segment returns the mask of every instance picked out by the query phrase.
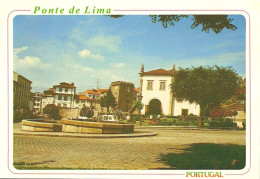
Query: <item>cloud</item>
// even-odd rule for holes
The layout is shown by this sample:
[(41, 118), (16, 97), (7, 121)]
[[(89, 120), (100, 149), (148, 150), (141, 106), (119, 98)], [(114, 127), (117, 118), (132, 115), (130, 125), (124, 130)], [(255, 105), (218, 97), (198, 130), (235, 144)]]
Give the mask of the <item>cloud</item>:
[(89, 58), (94, 59), (100, 61), (105, 61), (105, 57), (104, 57), (99, 54), (94, 54), (90, 51), (86, 49), (83, 50), (78, 52), (79, 57), (82, 58)]
[(111, 63), (108, 65), (114, 68), (122, 68), (126, 65), (123, 63)]
[(23, 51), (25, 51), (29, 48), (26, 46), (19, 48), (15, 48), (13, 49), (13, 53), (16, 55)]
[(90, 72), (94, 70), (91, 68), (82, 66), (78, 64), (75, 64), (73, 67), (74, 69), (79, 70), (85, 72)]
[(14, 63), (14, 67), (20, 69), (33, 68), (37, 70), (38, 69), (45, 70), (49, 69), (53, 67), (51, 64), (46, 63), (42, 63), (40, 59), (41, 58), (35, 57), (26, 56), (24, 59), (16, 59)]
[(88, 45), (94, 47), (101, 47), (107, 49), (109, 51), (115, 52), (119, 51), (119, 47), (121, 43), (121, 37), (118, 35), (98, 35), (96, 36), (95, 36), (91, 38), (87, 41)]
[(23, 70), (28, 69), (43, 70), (47, 70), (52, 68), (53, 67), (52, 65), (47, 63), (43, 63), (40, 59), (41, 58), (35, 57), (27, 56), (23, 58), (19, 58), (19, 53), (23, 51), (25, 51), (29, 48), (26, 46), (24, 47), (19, 48), (15, 48), (13, 49), (14, 55), (14, 66), (15, 70)]

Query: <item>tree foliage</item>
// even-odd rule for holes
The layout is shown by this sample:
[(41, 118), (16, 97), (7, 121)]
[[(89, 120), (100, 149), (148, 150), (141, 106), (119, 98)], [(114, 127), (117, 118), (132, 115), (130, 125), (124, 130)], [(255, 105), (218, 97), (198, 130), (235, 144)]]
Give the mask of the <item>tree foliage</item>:
[(56, 120), (60, 119), (59, 111), (59, 107), (58, 107), (54, 104), (47, 104), (43, 109), (43, 113), (48, 115), (54, 119)]
[(101, 99), (100, 103), (101, 107), (106, 107), (107, 109), (107, 111), (109, 111), (109, 107), (115, 107), (117, 103), (116, 104), (116, 100), (111, 91), (110, 89), (103, 98), (102, 96)]
[(198, 103), (200, 106), (200, 125), (202, 125), (202, 117), (204, 113), (207, 106), (212, 105), (216, 106), (230, 98), (234, 95), (236, 91), (239, 86), (239, 80), (240, 78), (236, 72), (230, 67), (221, 67), (217, 66), (209, 67), (210, 66), (205, 67), (201, 66), (196, 68), (194, 67), (185, 69), (181, 68), (179, 70), (176, 74), (174, 81), (171, 85), (171, 89), (175, 94), (177, 98), (182, 98), (188, 101)]
[[(185, 18), (190, 18), (190, 16), (193, 22), (190, 27), (192, 29), (196, 28), (201, 26), (201, 31), (207, 33), (211, 30), (216, 33), (220, 33), (223, 29), (235, 30), (238, 28), (233, 24), (232, 23), (233, 19), (229, 18), (228, 15), (149, 15), (150, 18), (153, 23), (157, 23), (158, 22), (162, 23), (163, 28), (168, 28), (169, 26), (173, 26), (182, 19)], [(110, 15), (110, 17), (115, 18), (119, 18), (123, 16), (121, 15)]]

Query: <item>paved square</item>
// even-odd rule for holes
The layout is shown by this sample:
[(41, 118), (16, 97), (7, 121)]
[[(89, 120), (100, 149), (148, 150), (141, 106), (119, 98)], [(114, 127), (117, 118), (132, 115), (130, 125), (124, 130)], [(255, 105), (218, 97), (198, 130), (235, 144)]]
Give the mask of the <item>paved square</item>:
[(159, 159), (161, 154), (176, 153), (180, 153), (191, 144), (198, 143), (234, 144), (241, 145), (245, 145), (245, 131), (227, 130), (179, 130), (167, 128), (161, 129), (152, 128), (154, 129), (144, 129), (146, 130), (156, 132), (158, 136), (131, 138), (82, 138), (60, 137), (35, 136), (21, 135), (14, 135), (13, 148), (14, 165), (19, 166), (48, 167), (49, 168), (101, 169), (154, 169), (171, 168)]

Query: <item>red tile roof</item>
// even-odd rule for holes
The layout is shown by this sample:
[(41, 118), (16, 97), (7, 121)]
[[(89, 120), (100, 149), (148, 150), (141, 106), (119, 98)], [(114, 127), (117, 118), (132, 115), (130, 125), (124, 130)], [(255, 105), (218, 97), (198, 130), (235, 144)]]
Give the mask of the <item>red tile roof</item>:
[(100, 91), (96, 90), (92, 89), (94, 90), (87, 90), (88, 95), (89, 94), (93, 94), (100, 95), (102, 93)]
[(134, 91), (137, 93), (139, 93), (139, 89), (138, 88), (134, 88)]
[(75, 99), (78, 100), (87, 100), (87, 96), (85, 95), (76, 95)]
[(104, 93), (108, 91), (110, 89), (103, 89), (95, 90), (97, 89), (93, 89), (91, 90), (87, 90), (87, 93), (90, 94), (94, 94), (99, 95)]
[(141, 75), (148, 75), (163, 76), (169, 76), (174, 74), (172, 70), (157, 69), (155, 70), (149, 71), (141, 73)]
[(108, 89), (99, 89), (99, 90), (101, 93), (102, 94), (110, 90)]

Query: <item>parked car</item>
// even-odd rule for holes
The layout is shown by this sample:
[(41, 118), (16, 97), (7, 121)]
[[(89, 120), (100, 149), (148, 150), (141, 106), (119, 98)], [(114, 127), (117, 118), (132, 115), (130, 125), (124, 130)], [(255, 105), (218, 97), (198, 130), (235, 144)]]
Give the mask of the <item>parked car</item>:
[(118, 122), (118, 118), (117, 120), (115, 115), (101, 115), (98, 117), (99, 121), (105, 121)]

